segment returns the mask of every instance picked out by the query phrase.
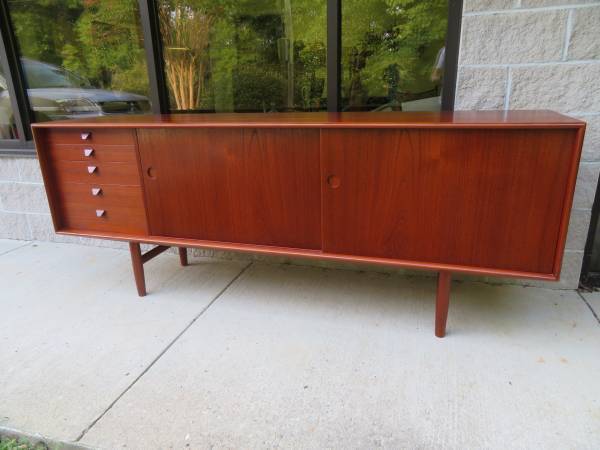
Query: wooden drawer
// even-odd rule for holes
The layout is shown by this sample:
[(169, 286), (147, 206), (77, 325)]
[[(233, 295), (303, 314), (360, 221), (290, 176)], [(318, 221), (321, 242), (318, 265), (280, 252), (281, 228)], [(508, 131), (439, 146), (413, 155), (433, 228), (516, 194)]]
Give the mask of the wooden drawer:
[(50, 160), (78, 161), (101, 162), (124, 162), (137, 164), (135, 146), (131, 145), (115, 145), (93, 144), (58, 144), (50, 145), (47, 151)]
[(63, 183), (58, 186), (58, 192), (61, 202), (72, 204), (87, 205), (92, 205), (98, 209), (106, 209), (114, 207), (125, 208), (143, 208), (143, 199), (141, 187), (136, 186), (107, 185), (100, 183)]
[(109, 162), (97, 163), (93, 162), (65, 161), (59, 160), (52, 162), (53, 171), (59, 183), (94, 183), (139, 186), (140, 180), (137, 165), (129, 163), (117, 162)]
[(49, 129), (47, 132), (47, 142), (51, 144), (100, 144), (123, 145), (135, 145), (135, 140), (134, 131), (130, 129), (110, 129), (70, 128), (63, 128), (61, 129)]
[[(98, 185), (83, 183), (64, 183), (59, 187), (61, 226), (68, 229), (96, 231), (107, 231), (133, 234), (138, 233), (147, 233), (146, 217), (144, 208), (142, 191), (140, 187), (132, 186), (124, 186)], [(92, 189), (100, 189), (96, 196), (92, 193)]]

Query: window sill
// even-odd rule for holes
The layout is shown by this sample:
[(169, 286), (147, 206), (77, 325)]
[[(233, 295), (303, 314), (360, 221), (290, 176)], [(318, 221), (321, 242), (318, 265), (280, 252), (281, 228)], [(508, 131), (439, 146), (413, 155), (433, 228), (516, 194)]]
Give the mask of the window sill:
[(15, 156), (28, 157), (37, 158), (37, 154), (35, 149), (20, 149), (18, 148), (14, 149), (4, 148), (0, 148), (0, 157), (7, 156)]
[(15, 156), (32, 157), (36, 157), (37, 155), (34, 142), (32, 141), (24, 141), (26, 142), (15, 140), (0, 140), (0, 156)]

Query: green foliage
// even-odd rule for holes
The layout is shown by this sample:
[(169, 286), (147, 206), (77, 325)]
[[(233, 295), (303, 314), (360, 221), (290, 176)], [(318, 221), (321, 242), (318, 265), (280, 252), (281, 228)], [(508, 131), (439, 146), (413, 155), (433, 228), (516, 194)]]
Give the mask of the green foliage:
[(345, 0), (342, 4), (343, 8), (342, 39), (343, 46), (342, 65), (343, 69), (342, 76), (343, 93), (350, 107), (359, 107), (367, 103), (369, 97), (387, 97), (391, 101), (401, 100), (404, 96), (434, 89), (430, 76), (437, 54), (444, 44), (447, 26), (447, 0)]
[(296, 86), (295, 98), (300, 99), (301, 103), (301, 108), (305, 110), (320, 110), (323, 106), (323, 99), (325, 98), (326, 66), (326, 46), (321, 42), (316, 42), (306, 45), (302, 42), (297, 42), (295, 50), (297, 54), (296, 61), (296, 72), (298, 80)]
[(284, 102), (283, 95), (285, 87), (284, 81), (278, 72), (269, 72), (263, 68), (252, 65), (245, 67), (241, 67), (235, 72), (233, 77), (234, 95), (234, 110), (239, 111), (248, 111), (257, 110), (262, 112), (277, 111)]
[(78, 73), (82, 73), (101, 86), (141, 93), (147, 93), (148, 87), (143, 39), (138, 17), (138, 5), (136, 0), (103, 0), (95, 2), (87, 2), (88, 6), (78, 19), (75, 28), (79, 44), (79, 62), (70, 67), (69, 61), (65, 61), (65, 68)]
[[(251, 0), (233, 1), (201, 0), (162, 0), (159, 4), (164, 24), (179, 16), (181, 21), (191, 20), (195, 17), (207, 18), (208, 27), (197, 32), (204, 34), (201, 41), (209, 41), (208, 45), (198, 46), (189, 43), (187, 27), (180, 27), (175, 24), (161, 27), (168, 76), (170, 82), (172, 103), (183, 109), (189, 108), (188, 103), (176, 88), (184, 87), (182, 91), (187, 92), (201, 86), (201, 96), (194, 100), (196, 109), (214, 109), (218, 111), (256, 111), (285, 110), (289, 108), (313, 109), (322, 107), (326, 74), (325, 51), (326, 22), (325, 18), (326, 0)], [(196, 75), (193, 79), (187, 75), (191, 66)], [(186, 12), (185, 17), (181, 15), (182, 7)], [(177, 53), (168, 49), (177, 49)]]
[(61, 52), (66, 43), (76, 40), (72, 26), (83, 10), (80, 0), (34, 0), (29, 2), (9, 1), (11, 16), (15, 32), (18, 38), (21, 51), (24, 56), (37, 60), (59, 65), (62, 63)]
[(118, 89), (147, 94), (148, 85), (142, 36), (140, 26), (137, 0), (31, 0), (27, 2), (9, 0), (11, 17), (22, 55), (33, 60), (41, 61), (59, 66), (89, 79), (93, 86), (110, 89)]
[(4, 438), (0, 436), (0, 450), (43, 450), (48, 449), (46, 445), (42, 443), (38, 443), (33, 445), (23, 440), (20, 440)]
[[(326, 90), (326, 0), (158, 0), (167, 74), (171, 89), (172, 104), (178, 103), (184, 108), (222, 111), (288, 109), (319, 110), (325, 106)], [(96, 87), (148, 94), (148, 82), (137, 0), (8, 0), (11, 16), (22, 53), (25, 57), (63, 67), (88, 79)], [(431, 70), (438, 51), (445, 43), (448, 0), (342, 0), (342, 79), (343, 95), (350, 107), (365, 105), (374, 98), (400, 101), (408, 96), (433, 89)]]

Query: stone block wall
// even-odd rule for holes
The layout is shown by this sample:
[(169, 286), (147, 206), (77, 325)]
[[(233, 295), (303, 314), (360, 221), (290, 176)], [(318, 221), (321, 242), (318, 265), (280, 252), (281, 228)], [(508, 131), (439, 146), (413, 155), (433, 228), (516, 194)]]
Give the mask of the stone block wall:
[(547, 285), (568, 288), (577, 288), (600, 167), (600, 1), (580, 0), (464, 0), (456, 99), (456, 109), (550, 109), (565, 113), (588, 122), (576, 189), (560, 283)]
[(126, 248), (125, 244), (119, 242), (55, 235), (44, 187), (42, 177), (37, 158), (33, 157), (7, 156), (0, 156), (0, 238), (78, 243), (83, 244), (117, 248)]
[[(561, 282), (545, 284), (517, 281), (521, 284), (540, 284), (556, 288), (577, 288), (583, 254), (600, 167), (600, 1), (578, 0), (465, 0), (464, 4), (456, 98), (456, 109), (553, 109), (585, 120), (588, 125), (567, 242)], [(38, 163), (35, 158), (0, 156), (0, 238), (61, 241), (125, 248), (124, 243), (54, 235)], [(311, 265), (359, 268), (354, 265), (304, 261), (293, 261)], [(223, 257), (249, 257), (220, 252), (194, 252)], [(259, 258), (282, 262), (287, 258)], [(499, 280), (512, 283), (516, 280)]]
[(50, 219), (48, 207), (41, 175), (37, 159), (32, 157), (17, 157), (1, 156), (0, 161), (0, 238), (22, 239), (29, 240), (33, 239), (48, 240), (52, 239), (49, 233), (44, 234), (40, 232), (48, 228), (46, 224)]

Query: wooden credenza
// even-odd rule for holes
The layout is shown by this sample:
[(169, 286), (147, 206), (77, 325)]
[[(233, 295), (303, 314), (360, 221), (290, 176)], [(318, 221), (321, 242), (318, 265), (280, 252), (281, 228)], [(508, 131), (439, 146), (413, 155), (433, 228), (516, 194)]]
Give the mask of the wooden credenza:
[[(559, 278), (585, 123), (550, 111), (485, 111), (445, 113), (366, 113), (240, 114), (125, 116), (35, 124), (33, 130), (55, 229), (59, 233), (129, 241), (139, 295), (145, 295), (143, 263), (172, 246), (179, 247), (182, 264), (187, 264), (187, 246), (393, 265), (439, 271), (436, 310), (436, 336), (445, 335), (451, 272), (555, 280)], [(139, 243), (157, 243), (154, 249), (142, 255)]]

